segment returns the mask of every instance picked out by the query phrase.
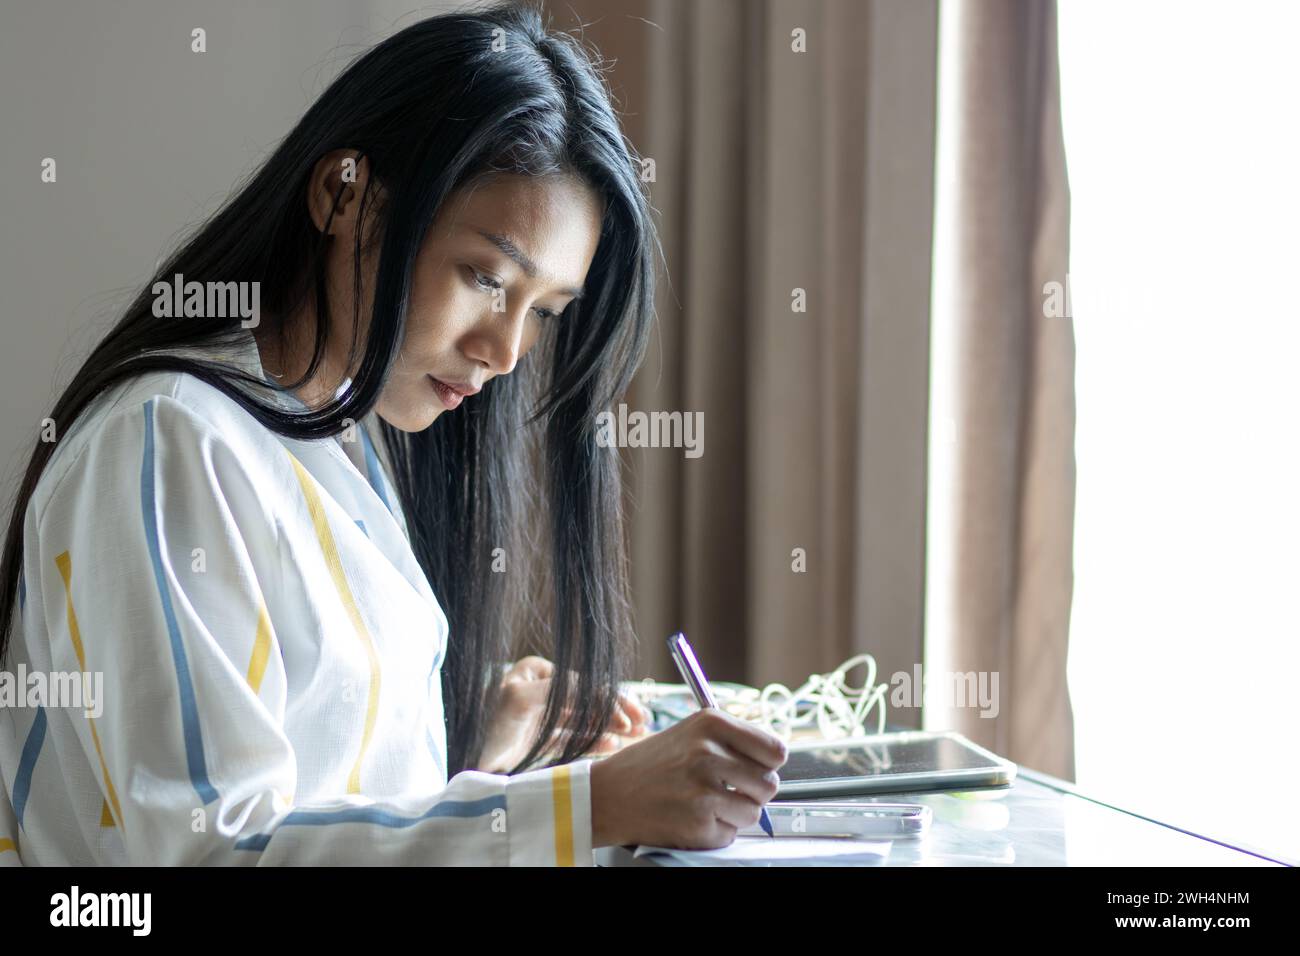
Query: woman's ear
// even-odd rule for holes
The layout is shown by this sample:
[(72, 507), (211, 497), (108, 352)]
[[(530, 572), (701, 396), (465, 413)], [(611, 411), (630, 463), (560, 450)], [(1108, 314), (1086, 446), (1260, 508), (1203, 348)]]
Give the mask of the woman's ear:
[(368, 184), (369, 172), (368, 160), (356, 149), (340, 149), (328, 153), (317, 162), (310, 179), (307, 198), (309, 214), (317, 230), (332, 235), (354, 230), (361, 201)]

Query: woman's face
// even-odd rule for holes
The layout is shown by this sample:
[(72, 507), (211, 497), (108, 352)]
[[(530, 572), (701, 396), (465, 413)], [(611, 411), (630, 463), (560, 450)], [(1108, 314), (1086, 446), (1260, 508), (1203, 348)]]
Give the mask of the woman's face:
[[(592, 188), (569, 177), (523, 177), (504, 174), (451, 196), (428, 231), (414, 264), (404, 343), (376, 407), (377, 414), (396, 429), (417, 432), (473, 395), (458, 396), (453, 392), (473, 393), (495, 376), (509, 374), (539, 338), (546, 323), (561, 321), (558, 314), (580, 293), (598, 244), (602, 213), (601, 198)], [(353, 232), (357, 207), (366, 172), (363, 160), (354, 185), (331, 224), (330, 272), (332, 325), (324, 377), (336, 387), (341, 382), (351, 331), (353, 292)], [(362, 324), (367, 327), (379, 243), (362, 252)], [(301, 365), (279, 361), (302, 370), (311, 351), (295, 346)], [(326, 176), (324, 195), (336, 195), (339, 184)], [(333, 395), (318, 385), (309, 397), (321, 400)], [(312, 209), (319, 227), (327, 220)]]

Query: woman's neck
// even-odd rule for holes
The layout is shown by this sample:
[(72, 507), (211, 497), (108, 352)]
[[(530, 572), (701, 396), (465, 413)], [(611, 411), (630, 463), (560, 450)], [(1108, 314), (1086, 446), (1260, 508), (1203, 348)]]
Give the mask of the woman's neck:
[[(308, 368), (314, 342), (315, 314), (301, 314), (279, 323), (273, 315), (270, 321), (263, 321), (253, 331), (263, 371), (276, 382), (283, 385), (297, 381)], [(294, 389), (294, 394), (310, 408), (318, 408), (329, 402), (346, 379), (346, 373), (342, 373), (330, 354), (336, 343), (331, 341), (327, 346), (320, 365), (311, 379)]]

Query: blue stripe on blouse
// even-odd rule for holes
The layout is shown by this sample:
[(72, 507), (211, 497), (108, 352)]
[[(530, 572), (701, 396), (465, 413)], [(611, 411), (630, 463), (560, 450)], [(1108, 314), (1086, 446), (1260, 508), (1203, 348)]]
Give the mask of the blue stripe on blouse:
[(38, 707), (33, 723), (24, 745), (14, 785), (12, 805), (19, 825), (23, 825), (25, 807), (30, 793), (33, 772), (46, 735), (47, 717), (44, 707)]
[[(471, 801), (441, 801), (417, 817), (405, 817), (375, 807), (352, 807), (330, 811), (305, 810), (290, 812), (276, 829), (289, 825), (306, 825), (311, 826), (356, 823), (372, 824), (392, 828), (406, 828), (435, 817), (470, 818), (484, 816), (498, 809), (505, 811), (506, 797), (499, 794)], [(234, 848), (261, 851), (269, 844), (272, 834), (257, 834), (238, 841)]]
[(141, 476), (141, 499), (145, 533), (169, 635), (177, 678), (188, 769), (192, 783), (205, 806), (219, 797), (207, 775), (199, 716), (186, 653), (173, 607), (162, 563), (158, 534), (155, 477), (154, 416), (154, 400), (150, 399), (144, 403), (145, 437)]
[(360, 427), (366, 464), (368, 481), (388, 510), (392, 515), (393, 509), (386, 490), (381, 466), (375, 449), (367, 431), (364, 427)]

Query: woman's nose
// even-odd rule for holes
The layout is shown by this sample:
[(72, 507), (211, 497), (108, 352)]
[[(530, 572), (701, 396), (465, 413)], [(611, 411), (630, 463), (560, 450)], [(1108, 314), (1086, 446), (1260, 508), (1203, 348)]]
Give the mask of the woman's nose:
[(484, 365), (496, 375), (510, 374), (527, 346), (527, 307), (522, 305), (499, 312), (488, 309), (473, 331), (471, 347), (466, 349), (468, 356)]

